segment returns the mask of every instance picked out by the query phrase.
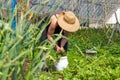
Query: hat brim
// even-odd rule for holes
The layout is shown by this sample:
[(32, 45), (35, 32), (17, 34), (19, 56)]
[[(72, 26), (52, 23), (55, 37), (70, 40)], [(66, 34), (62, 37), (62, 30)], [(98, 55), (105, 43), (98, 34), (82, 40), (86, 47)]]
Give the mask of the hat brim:
[(64, 30), (69, 32), (73, 32), (77, 31), (80, 27), (79, 21), (76, 16), (75, 19), (76, 19), (74, 24), (70, 24), (65, 21), (64, 18), (64, 13), (62, 16), (61, 14), (58, 18), (58, 25)]

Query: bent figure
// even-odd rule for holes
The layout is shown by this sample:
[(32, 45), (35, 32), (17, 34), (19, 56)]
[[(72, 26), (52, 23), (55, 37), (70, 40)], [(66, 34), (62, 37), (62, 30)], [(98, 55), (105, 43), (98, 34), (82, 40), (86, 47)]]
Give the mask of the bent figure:
[[(59, 34), (61, 31), (62, 29), (62, 35), (66, 37), (68, 37), (68, 36), (70, 32), (74, 32), (78, 30), (80, 27), (79, 20), (78, 19), (73, 12), (69, 11), (65, 11), (67, 12), (63, 12), (57, 13), (51, 16), (50, 21), (50, 25), (48, 26), (47, 33), (47, 37), (50, 41), (51, 42), (55, 41), (54, 40), (53, 36), (51, 35), (55, 34)], [(67, 39), (63, 38), (62, 37), (59, 41), (58, 39), (57, 45), (56, 43), (55, 48), (57, 53), (62, 52), (64, 54), (67, 50), (68, 46), (68, 42)]]

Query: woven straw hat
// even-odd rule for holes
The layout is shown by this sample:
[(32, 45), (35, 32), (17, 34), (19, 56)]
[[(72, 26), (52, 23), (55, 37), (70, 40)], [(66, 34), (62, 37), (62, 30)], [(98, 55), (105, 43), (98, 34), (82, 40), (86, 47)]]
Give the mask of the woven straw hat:
[(61, 14), (58, 18), (58, 23), (60, 27), (64, 30), (69, 32), (73, 32), (77, 31), (80, 27), (79, 21), (73, 12), (69, 11), (65, 12), (62, 13), (64, 14)]

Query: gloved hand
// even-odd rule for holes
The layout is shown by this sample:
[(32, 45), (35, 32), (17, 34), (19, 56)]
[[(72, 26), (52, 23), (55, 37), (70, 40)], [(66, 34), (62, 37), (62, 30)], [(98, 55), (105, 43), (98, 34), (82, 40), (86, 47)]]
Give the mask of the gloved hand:
[(59, 52), (65, 53), (65, 51), (63, 47), (56, 46), (56, 53), (61, 53)]
[(61, 49), (59, 46), (54, 47), (56, 48), (56, 53), (60, 53)]
[(63, 52), (61, 53), (65, 53), (65, 51), (63, 47), (62, 47), (59, 49)]

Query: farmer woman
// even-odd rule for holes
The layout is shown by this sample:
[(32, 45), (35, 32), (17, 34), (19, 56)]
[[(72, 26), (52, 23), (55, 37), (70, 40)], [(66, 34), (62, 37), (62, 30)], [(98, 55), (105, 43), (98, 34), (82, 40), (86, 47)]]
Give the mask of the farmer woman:
[[(52, 15), (50, 19), (50, 25), (48, 26), (47, 37), (50, 41), (51, 42), (53, 42), (54, 41), (53, 34), (60, 34), (58, 33), (62, 32), (62, 35), (66, 37), (68, 37), (69, 33), (69, 32), (73, 32), (77, 31), (80, 27), (79, 21), (73, 12), (69, 11), (65, 11), (67, 12), (61, 12), (57, 14)], [(62, 38), (59, 40), (58, 41), (55, 46), (56, 51), (57, 53), (62, 52), (64, 54), (67, 50), (68, 46), (68, 42), (67, 39), (63, 38)]]

